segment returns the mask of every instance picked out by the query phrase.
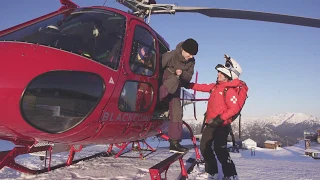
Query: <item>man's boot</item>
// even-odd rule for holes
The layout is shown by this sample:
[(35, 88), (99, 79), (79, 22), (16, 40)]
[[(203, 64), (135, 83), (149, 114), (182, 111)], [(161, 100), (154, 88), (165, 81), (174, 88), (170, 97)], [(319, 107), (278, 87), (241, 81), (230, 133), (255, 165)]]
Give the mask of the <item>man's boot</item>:
[(188, 151), (188, 148), (186, 148), (180, 145), (179, 140), (175, 140), (169, 139), (170, 145), (170, 152), (179, 153), (184, 153)]

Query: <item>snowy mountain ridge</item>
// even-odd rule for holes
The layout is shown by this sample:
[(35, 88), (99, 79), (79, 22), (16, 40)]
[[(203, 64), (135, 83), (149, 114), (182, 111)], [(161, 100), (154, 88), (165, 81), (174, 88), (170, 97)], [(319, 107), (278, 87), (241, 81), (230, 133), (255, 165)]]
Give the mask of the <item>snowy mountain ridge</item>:
[[(272, 125), (276, 127), (281, 125), (282, 124), (286, 123), (289, 124), (310, 123), (311, 122), (320, 124), (320, 118), (315, 117), (311, 115), (307, 115), (302, 113), (284, 113), (280, 114), (263, 118), (257, 120), (260, 122), (258, 123)], [(243, 120), (244, 124), (247, 122)], [(249, 120), (248, 124), (250, 122)], [(243, 119), (245, 120), (245, 118)]]
[[(301, 123), (310, 124), (320, 124), (320, 118), (314, 116), (301, 113), (297, 113), (287, 112), (271, 116), (263, 117), (250, 117), (242, 116), (241, 119), (241, 124), (245, 126), (245, 125), (250, 124), (258, 124), (262, 126), (268, 125), (272, 125), (276, 127), (281, 125), (285, 123), (288, 124), (297, 124)], [(197, 116), (197, 120), (195, 120), (195, 118), (191, 116), (187, 116), (182, 119), (189, 124), (197, 125), (200, 124), (202, 125), (204, 115), (199, 115), (201, 116)], [(234, 123), (238, 123), (238, 118), (237, 118)]]
[[(239, 133), (241, 129), (241, 139), (251, 138), (255, 141), (261, 146), (262, 146), (265, 140), (276, 140), (286, 145), (291, 145), (295, 143), (298, 139), (304, 138), (304, 131), (312, 132), (316, 132), (320, 127), (320, 118), (311, 115), (307, 115), (302, 113), (293, 113), (287, 112), (276, 115), (264, 117), (251, 117), (241, 116), (241, 125), (239, 129), (239, 117), (232, 123), (232, 128), (237, 140), (240, 138)], [(183, 118), (193, 129), (194, 133), (197, 134), (201, 133), (201, 129), (203, 122), (203, 116), (198, 116), (197, 121), (192, 117), (187, 117)]]

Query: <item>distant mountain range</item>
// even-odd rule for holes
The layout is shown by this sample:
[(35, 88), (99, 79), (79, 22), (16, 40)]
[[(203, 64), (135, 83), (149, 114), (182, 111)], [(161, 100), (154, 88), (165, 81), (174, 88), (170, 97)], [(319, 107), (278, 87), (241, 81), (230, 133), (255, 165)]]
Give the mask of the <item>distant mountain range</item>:
[[(304, 139), (304, 131), (313, 132), (315, 133), (320, 127), (320, 118), (311, 115), (307, 115), (302, 113), (283, 113), (277, 115), (266, 117), (241, 117), (241, 140), (246, 140), (244, 139), (251, 138), (257, 142), (258, 146), (263, 147), (264, 140), (276, 140), (282, 143), (282, 146), (292, 145), (296, 143), (298, 139)], [(187, 122), (192, 128), (195, 134), (200, 134), (201, 127), (203, 122), (203, 116), (198, 116), (197, 121), (192, 117), (184, 117), (183, 120)], [(239, 140), (239, 118), (232, 123), (232, 127), (235, 135), (236, 140)], [(184, 137), (188, 137), (188, 133), (185, 128), (184, 133)]]

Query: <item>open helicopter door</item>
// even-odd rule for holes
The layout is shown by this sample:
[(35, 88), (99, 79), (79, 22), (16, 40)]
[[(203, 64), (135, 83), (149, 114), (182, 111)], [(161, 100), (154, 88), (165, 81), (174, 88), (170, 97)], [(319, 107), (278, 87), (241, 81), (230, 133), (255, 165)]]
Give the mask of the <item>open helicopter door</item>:
[(157, 99), (158, 89), (158, 66), (159, 66), (157, 50), (157, 40), (156, 35), (151, 28), (139, 20), (131, 19), (127, 29), (122, 60), (119, 69), (120, 73), (116, 85), (114, 93), (113, 93), (110, 101), (104, 110), (102, 120), (108, 124), (108, 133), (106, 133), (99, 135), (111, 141), (119, 142), (128, 142), (137, 138), (143, 138), (147, 131), (154, 129), (150, 121)]
[(134, 103), (130, 102), (135, 105), (129, 109), (126, 107), (122, 107), (124, 111), (129, 111), (139, 113), (143, 113), (152, 114), (157, 99), (158, 89), (158, 77), (159, 56), (157, 52), (158, 46), (156, 34), (152, 30), (149, 26), (138, 20), (132, 19), (130, 22), (130, 28), (129, 32), (130, 36), (127, 40), (126, 46), (131, 48), (127, 48), (129, 52), (125, 53), (131, 56), (125, 58), (125, 66), (123, 66), (124, 70), (127, 74), (123, 74), (124, 85), (122, 89), (122, 95), (124, 100), (127, 101), (126, 98), (132, 96), (124, 95), (124, 93), (130, 93), (126, 90), (130, 87), (134, 87), (134, 89), (130, 89), (131, 92), (136, 99)]

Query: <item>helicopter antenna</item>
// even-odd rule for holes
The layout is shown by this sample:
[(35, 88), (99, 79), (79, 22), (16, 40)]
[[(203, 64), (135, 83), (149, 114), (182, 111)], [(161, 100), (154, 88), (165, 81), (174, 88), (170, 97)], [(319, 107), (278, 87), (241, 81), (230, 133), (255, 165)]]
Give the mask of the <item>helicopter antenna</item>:
[(312, 27), (316, 28), (320, 28), (320, 19), (288, 15), (254, 11), (231, 9), (226, 9), (206, 7), (192, 7), (178, 6), (175, 4), (156, 4), (156, 0), (115, 0), (118, 2), (132, 10), (132, 14), (133, 14), (140, 18), (145, 19), (149, 16), (148, 23), (150, 22), (150, 18), (151, 14), (174, 14), (177, 12), (198, 13), (209, 17), (239, 19), (260, 21), (278, 23), (295, 25), (302, 26)]
[(104, 4), (103, 5), (104, 7), (105, 5), (107, 1), (108, 0), (105, 0)]
[(151, 10), (149, 10), (148, 17), (147, 25), (148, 24), (150, 23), (151, 15)]

